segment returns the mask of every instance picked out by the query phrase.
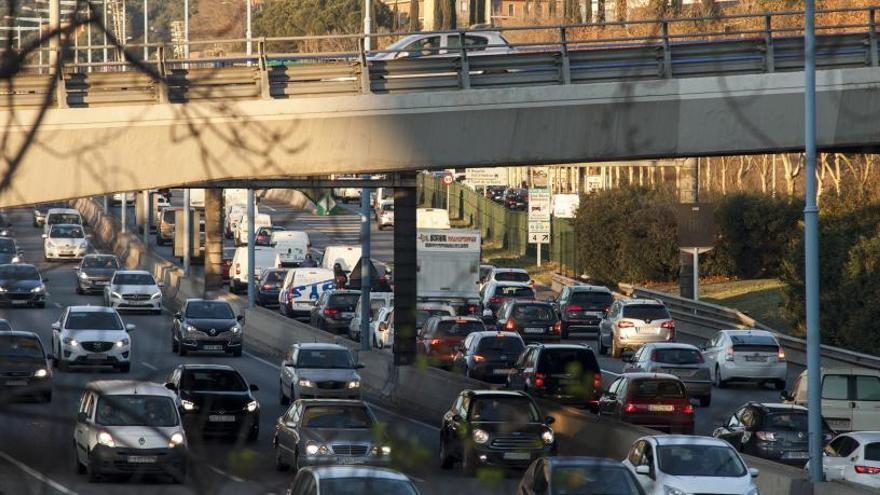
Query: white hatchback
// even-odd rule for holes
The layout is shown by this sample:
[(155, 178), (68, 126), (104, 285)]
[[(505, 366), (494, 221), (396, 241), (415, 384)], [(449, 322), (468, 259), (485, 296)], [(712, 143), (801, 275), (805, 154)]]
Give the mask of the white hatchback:
[(635, 442), (623, 464), (635, 475), (647, 495), (682, 495), (695, 494), (760, 495), (754, 480), (759, 474), (757, 469), (749, 469), (738, 452), (725, 441), (709, 437), (682, 435), (660, 435), (643, 437)]
[(842, 434), (836, 437), (825, 447), (823, 455), (823, 473), (826, 481), (843, 480), (880, 490), (880, 431), (862, 431)]
[(44, 258), (46, 261), (59, 260), (81, 260), (87, 252), (88, 248), (88, 242), (87, 237), (82, 226), (77, 224), (59, 224), (55, 223), (48, 227), (48, 233), (43, 235)]
[(787, 373), (787, 364), (784, 351), (772, 332), (761, 330), (720, 330), (702, 349), (703, 358), (709, 366), (716, 386), (722, 388), (732, 381), (747, 381), (763, 383), (772, 383), (777, 391), (785, 388)]

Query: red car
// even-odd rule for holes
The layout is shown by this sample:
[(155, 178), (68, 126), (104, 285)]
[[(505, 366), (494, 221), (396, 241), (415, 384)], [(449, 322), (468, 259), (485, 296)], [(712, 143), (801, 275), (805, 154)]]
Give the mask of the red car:
[(230, 278), (230, 271), (234, 255), (236, 248), (232, 247), (225, 247), (222, 249), (221, 260), (221, 276), (224, 281), (228, 281)]
[(485, 327), (481, 319), (474, 317), (444, 316), (433, 316), (426, 321), (417, 335), (417, 347), (419, 354), (428, 358), (430, 364), (446, 368), (451, 368), (457, 351), (464, 340), (471, 332), (485, 331)]
[(683, 382), (674, 375), (658, 373), (627, 373), (617, 379), (599, 401), (599, 414), (612, 416), (629, 423), (672, 433), (694, 434), (694, 410)]

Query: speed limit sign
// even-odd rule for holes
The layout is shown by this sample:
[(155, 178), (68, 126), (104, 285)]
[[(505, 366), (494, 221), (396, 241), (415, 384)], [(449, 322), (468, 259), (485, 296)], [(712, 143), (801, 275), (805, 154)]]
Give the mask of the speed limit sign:
[(444, 185), (449, 186), (453, 184), (454, 180), (454, 179), (453, 175), (449, 174), (445, 175), (444, 174), (442, 181)]

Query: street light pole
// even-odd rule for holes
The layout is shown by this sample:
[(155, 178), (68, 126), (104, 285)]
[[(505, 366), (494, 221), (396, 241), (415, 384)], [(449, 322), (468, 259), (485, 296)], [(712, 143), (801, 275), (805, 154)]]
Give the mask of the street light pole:
[(149, 22), (148, 11), (148, 4), (147, 0), (143, 0), (143, 16), (144, 18), (143, 23), (144, 37), (143, 41), (144, 45), (143, 50), (143, 55), (144, 61), (149, 60), (148, 37)]
[(364, 20), (363, 18), (364, 26), (364, 32), (365, 36), (364, 41), (364, 48), (365, 52), (369, 52), (371, 49), (371, 37), (370, 35), (372, 31), (371, 4), (371, 0), (364, 0)]
[(189, 58), (189, 0), (184, 0), (184, 58)]
[[(252, 54), (252, 0), (245, 0), (246, 4), (246, 46), (246, 54), (249, 58)], [(247, 62), (250, 63), (250, 60)]]
[(823, 480), (823, 444), (821, 390), (821, 372), (819, 310), (819, 241), (816, 172), (816, 123), (815, 0), (805, 0), (804, 40), (805, 44), (805, 178), (806, 192), (804, 213), (805, 227), (805, 268), (807, 345), (808, 403), (809, 469), (810, 480), (816, 485)]
[(103, 14), (102, 23), (104, 24), (103, 33), (103, 61), (105, 65), (104, 70), (105, 71), (107, 70), (108, 54), (108, 44), (107, 29), (109, 29), (108, 18), (107, 20), (108, 15), (107, 0), (104, 0), (103, 5)]

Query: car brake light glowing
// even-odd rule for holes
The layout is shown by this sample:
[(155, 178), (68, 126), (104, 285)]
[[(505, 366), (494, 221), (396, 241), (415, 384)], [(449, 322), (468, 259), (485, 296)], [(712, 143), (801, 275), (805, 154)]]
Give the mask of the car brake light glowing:
[(515, 331), (515, 322), (512, 320), (508, 320), (506, 323), (505, 328), (506, 330), (511, 331)]
[(326, 308), (323, 310), (323, 314), (328, 316), (332, 316), (338, 314), (338, 310), (334, 308)]
[(583, 311), (583, 307), (580, 307), (582, 306), (572, 304), (568, 306), (568, 311), (571, 312), (576, 312)]
[(602, 377), (601, 373), (594, 373), (593, 378), (593, 384), (594, 394), (601, 390), (602, 381)]
[(540, 388), (544, 387), (545, 383), (545, 375), (542, 373), (535, 373), (534, 382), (535, 387)]
[(778, 349), (778, 353), (777, 355), (778, 361), (785, 361), (786, 357), (785, 358), (785, 353), (782, 347), (780, 346)]
[(857, 474), (864, 474), (873, 475), (880, 474), (880, 467), (876, 467), (860, 465), (855, 465), (854, 468)]
[(627, 413), (631, 413), (636, 412), (637, 408), (636, 404), (629, 402), (625, 404), (624, 408), (624, 412)]
[(270, 290), (274, 288), (274, 285), (270, 283), (263, 284), (263, 289)]
[(616, 324), (618, 328), (629, 328), (634, 327), (634, 323), (627, 321), (620, 321)]
[(556, 321), (556, 322), (553, 327), (553, 333), (557, 333), (557, 334), (561, 333), (561, 321)]
[(485, 356), (479, 354), (475, 354), (474, 357), (474, 361), (477, 362), (482, 362), (486, 360)]
[(675, 324), (673, 320), (670, 320), (666, 321), (661, 324), (661, 328), (674, 330), (675, 328)]
[(694, 414), (694, 408), (692, 404), (688, 402), (682, 408), (682, 412), (685, 414)]
[(472, 305), (468, 305), (468, 311), (470, 314), (474, 314), (477, 313), (477, 309), (478, 309), (476, 305), (470, 304)]
[(430, 345), (433, 346), (437, 346), (441, 344), (443, 340), (439, 339), (433, 339), (430, 341)]

